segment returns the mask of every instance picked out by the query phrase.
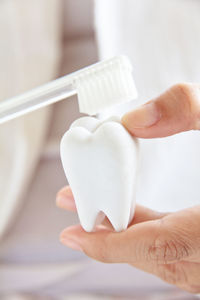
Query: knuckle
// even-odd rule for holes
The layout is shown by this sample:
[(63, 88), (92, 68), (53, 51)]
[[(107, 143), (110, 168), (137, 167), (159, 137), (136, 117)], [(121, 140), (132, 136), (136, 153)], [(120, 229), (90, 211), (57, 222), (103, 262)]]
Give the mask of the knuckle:
[(155, 240), (153, 244), (149, 248), (148, 254), (150, 259), (155, 261), (158, 263), (169, 263), (173, 262), (178, 261), (189, 256), (189, 248), (186, 243), (175, 237), (171, 236), (167, 237), (163, 236), (158, 236)]
[(183, 107), (183, 111), (185, 111), (185, 122), (188, 121), (188, 128), (191, 129), (200, 129), (200, 88), (198, 85), (186, 83), (179, 83), (171, 87), (171, 92), (174, 96), (175, 100), (180, 98), (182, 109)]
[(176, 84), (171, 88), (173, 92), (178, 92), (181, 97), (182, 95), (182, 100), (185, 100), (187, 104), (188, 103), (192, 102), (193, 98), (192, 96), (193, 86), (192, 84), (184, 83), (178, 83)]

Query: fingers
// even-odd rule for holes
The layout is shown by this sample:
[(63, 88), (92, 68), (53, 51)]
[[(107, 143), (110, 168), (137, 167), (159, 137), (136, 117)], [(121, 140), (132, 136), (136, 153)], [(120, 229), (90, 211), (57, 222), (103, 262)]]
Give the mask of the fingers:
[[(200, 226), (200, 207), (196, 207), (181, 211), (175, 214), (164, 214), (158, 213), (142, 206), (137, 205), (135, 211), (135, 217), (130, 225), (132, 225), (127, 231), (119, 233), (114, 232), (107, 218), (104, 222), (106, 226), (98, 226), (96, 232), (92, 233), (85, 232), (80, 225), (70, 227), (63, 231), (60, 236), (61, 242), (67, 246), (80, 251), (84, 251), (87, 255), (97, 260), (104, 262), (123, 262), (128, 263), (146, 272), (152, 273), (167, 282), (175, 285), (187, 291), (194, 293), (199, 293), (200, 289), (199, 279), (200, 263), (200, 234), (199, 230)], [(65, 199), (61, 203), (58, 201), (59, 206), (66, 208), (72, 207), (68, 202), (68, 197), (73, 204), (74, 202), (70, 187), (65, 187), (58, 193), (59, 197)]]
[(184, 131), (195, 129), (200, 129), (200, 84), (188, 84), (177, 84), (155, 99), (140, 107), (128, 113), (123, 116), (122, 121), (123, 125), (129, 130), (132, 135), (143, 138), (148, 138), (163, 137), (175, 134)]
[(124, 232), (117, 233), (105, 228), (99, 227), (97, 232), (87, 233), (79, 226), (70, 227), (64, 230), (61, 234), (61, 241), (66, 245), (70, 247), (69, 241), (73, 241), (74, 245), (76, 245), (89, 256), (97, 260), (105, 262), (128, 263), (133, 265), (137, 263), (144, 264), (151, 262), (156, 265), (161, 264), (169, 264), (186, 260), (194, 260), (198, 258), (200, 254), (200, 235), (199, 231), (200, 225), (200, 207), (195, 207), (195, 208), (184, 210), (180, 212), (168, 215), (160, 219), (142, 222), (134, 225)]
[(56, 197), (56, 205), (60, 208), (65, 209), (71, 211), (76, 211), (76, 207), (72, 192), (70, 186), (65, 186), (67, 187), (63, 187), (58, 193)]
[[(153, 258), (149, 250), (151, 249), (150, 244), (154, 245), (154, 241), (159, 237), (159, 225), (163, 224), (155, 224), (156, 220), (144, 223), (140, 223), (132, 227), (132, 234), (130, 230), (120, 233), (115, 233), (100, 226), (96, 233), (88, 233), (83, 230), (80, 225), (70, 227), (61, 234), (61, 242), (74, 249), (84, 251), (89, 256), (99, 261), (110, 263), (128, 263), (144, 271), (155, 275), (167, 282), (190, 292), (195, 293), (200, 291), (199, 277), (200, 265), (197, 263), (192, 263), (185, 261), (187, 256), (183, 255), (184, 259), (177, 262), (162, 263), (153, 256)], [(179, 252), (178, 246), (181, 239), (177, 240), (177, 244), (175, 247), (175, 240), (174, 240), (170, 251), (170, 237), (165, 236), (168, 246), (159, 249), (159, 255), (161, 252), (164, 258), (163, 262), (167, 259), (168, 255), (174, 251), (176, 257)], [(164, 226), (160, 233), (167, 233), (165, 226)], [(142, 225), (147, 224), (146, 228)], [(168, 228), (169, 231), (172, 228)]]
[[(133, 263), (138, 260), (143, 261), (147, 251), (146, 245), (148, 245), (149, 237), (155, 230), (153, 232), (151, 222), (155, 221), (150, 221), (145, 223), (140, 223), (131, 227), (126, 231), (118, 233), (112, 231), (101, 227), (97, 228), (97, 231), (90, 233), (84, 231), (80, 225), (70, 227), (64, 230), (61, 234), (60, 238), (61, 242), (67, 246), (71, 247), (71, 240), (73, 244), (78, 246), (71, 248), (78, 250), (82, 249), (87, 255), (99, 261), (112, 263)], [(143, 224), (146, 224), (145, 229), (143, 225)]]

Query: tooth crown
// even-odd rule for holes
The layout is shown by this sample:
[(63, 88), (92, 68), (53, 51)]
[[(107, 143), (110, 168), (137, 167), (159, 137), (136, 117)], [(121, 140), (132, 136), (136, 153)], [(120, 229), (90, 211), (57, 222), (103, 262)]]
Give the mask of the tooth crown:
[(64, 170), (73, 193), (75, 199), (77, 210), (82, 227), (89, 232), (93, 230), (96, 224), (101, 222), (105, 215), (107, 216), (116, 231), (120, 231), (126, 229), (134, 214), (135, 198), (135, 188), (137, 168), (137, 156), (138, 149), (137, 140), (132, 138), (131, 136), (115, 117), (114, 118), (101, 122), (95, 118), (91, 117), (84, 117), (75, 121), (70, 128), (64, 135), (61, 142), (61, 158)]

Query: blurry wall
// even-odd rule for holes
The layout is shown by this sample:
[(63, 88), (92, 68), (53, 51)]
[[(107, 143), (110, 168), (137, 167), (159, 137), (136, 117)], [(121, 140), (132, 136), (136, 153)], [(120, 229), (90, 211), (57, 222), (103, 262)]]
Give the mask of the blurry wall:
[[(60, 34), (61, 30), (60, 13), (60, 3), (56, 0), (36, 0), (32, 1), (22, 0), (0, 1), (0, 101), (13, 96), (55, 78), (58, 72), (58, 67), (60, 59)], [(44, 139), (46, 135), (50, 117), (51, 107), (49, 107), (35, 112), (7, 123), (0, 126), (0, 229), (0, 237), (13, 219), (15, 211), (20, 208), (20, 202), (28, 186), (31, 179), (40, 155)]]
[[(63, 0), (63, 42), (61, 66), (60, 71), (60, 75), (65, 75), (69, 73), (91, 64), (98, 60), (97, 49), (94, 31), (93, 10), (94, 0)], [(75, 96), (54, 105), (54, 111), (52, 125), (49, 131), (49, 142), (51, 146), (57, 149), (60, 138), (73, 121), (80, 116), (78, 106), (77, 97)]]
[(93, 28), (93, 5), (94, 1), (92, 0), (75, 0), (77, 1), (71, 0), (64, 0), (64, 6), (63, 4), (64, 12), (64, 35), (66, 39), (71, 39), (84, 38), (93, 36), (94, 33)]

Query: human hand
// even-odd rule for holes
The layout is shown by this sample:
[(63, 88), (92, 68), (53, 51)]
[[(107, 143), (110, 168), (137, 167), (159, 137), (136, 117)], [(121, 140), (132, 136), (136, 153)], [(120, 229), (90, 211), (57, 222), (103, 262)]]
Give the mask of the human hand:
[[(64, 230), (61, 234), (61, 241), (66, 245), (74, 249), (83, 251), (89, 256), (95, 259), (103, 262), (118, 263), (128, 263), (147, 272), (154, 274), (166, 281), (188, 291), (196, 293), (200, 292), (200, 206), (186, 209), (175, 213), (163, 214), (158, 213), (137, 204), (134, 219), (126, 231), (118, 233), (114, 232), (108, 219), (105, 219), (103, 226), (98, 226), (96, 232), (88, 233), (83, 230), (80, 225), (70, 227)], [(145, 138), (151, 138), (167, 136), (183, 131), (195, 129), (200, 129), (200, 85), (192, 84), (180, 84), (174, 86), (162, 95), (139, 108), (127, 114), (122, 118), (122, 122), (129, 132), (135, 136)], [(72, 193), (69, 187), (61, 190), (57, 196), (57, 205), (62, 208), (70, 210), (76, 210)]]

